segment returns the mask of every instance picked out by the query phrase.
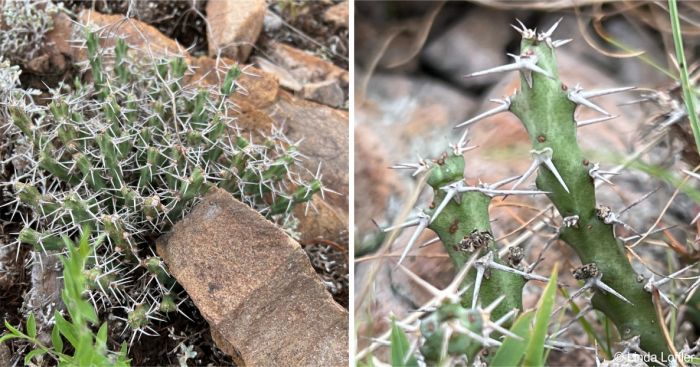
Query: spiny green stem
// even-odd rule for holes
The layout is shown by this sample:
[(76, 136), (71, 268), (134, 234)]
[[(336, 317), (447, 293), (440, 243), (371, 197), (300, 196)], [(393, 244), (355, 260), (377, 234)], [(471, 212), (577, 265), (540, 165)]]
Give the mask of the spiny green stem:
[[(496, 255), (494, 260), (499, 262), (496, 245), (491, 234), (490, 220), (488, 210), (492, 198), (480, 192), (467, 192), (459, 194), (452, 200), (448, 204), (429, 226), (439, 237), (454, 264), (456, 269), (462, 268), (473, 255), (473, 251), (491, 251)], [(501, 296), (506, 294), (506, 297), (492, 314), (494, 318), (499, 318), (513, 309), (522, 310), (522, 291), (525, 281), (522, 276), (496, 270), (488, 271), (483, 280), (479, 293), (479, 303), (485, 305), (489, 304)], [(434, 203), (440, 203), (447, 193), (440, 188), (446, 185), (463, 179), (464, 159), (461, 155), (457, 155), (442, 157), (429, 173), (428, 183), (434, 190)], [(464, 307), (472, 308), (472, 291), (467, 291), (462, 298), (462, 303)], [(472, 269), (465, 280), (465, 285), (474, 283), (477, 271)]]
[(579, 217), (574, 225), (562, 228), (560, 238), (573, 247), (583, 264), (595, 263), (604, 276), (601, 280), (633, 303), (633, 307), (612, 295), (597, 291), (592, 301), (594, 307), (604, 312), (615, 324), (623, 339), (640, 336), (642, 349), (657, 356), (668, 355), (668, 350), (659, 325), (650, 294), (644, 290), (626, 255), (625, 249), (615, 237), (612, 224), (606, 224), (597, 216), (594, 180), (589, 174), (590, 164), (583, 156), (576, 139), (576, 123), (574, 119), (576, 104), (567, 97), (569, 89), (559, 80), (553, 49), (543, 42), (538, 42), (534, 39), (524, 39), (521, 46), (521, 54), (531, 54), (537, 56), (539, 66), (555, 77), (549, 78), (538, 73), (532, 73), (532, 87), (527, 87), (525, 77), (521, 77), (521, 88), (512, 99), (511, 110), (523, 123), (531, 139), (534, 149), (552, 148), (552, 161), (571, 193), (568, 193), (550, 170), (540, 167), (536, 182), (539, 189), (550, 193), (549, 197), (563, 217)]

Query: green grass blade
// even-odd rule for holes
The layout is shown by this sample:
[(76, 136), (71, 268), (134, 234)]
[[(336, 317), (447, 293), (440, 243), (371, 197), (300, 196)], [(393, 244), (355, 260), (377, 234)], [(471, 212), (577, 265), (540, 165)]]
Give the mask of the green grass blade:
[(490, 365), (492, 367), (508, 367), (518, 365), (524, 354), (528, 342), (531, 323), (535, 315), (534, 311), (527, 311), (518, 318), (511, 328), (510, 331), (516, 335), (521, 336), (524, 340), (519, 340), (508, 335), (497, 351)]
[(683, 47), (683, 42), (676, 0), (668, 0), (669, 10), (677, 62), (679, 63), (681, 84), (683, 92), (683, 96), (688, 114), (689, 119), (695, 140), (697, 150), (700, 152), (700, 123), (698, 119), (695, 96), (689, 80), (689, 75)]
[(557, 278), (558, 264), (556, 264), (553, 270), (549, 281), (543, 293), (538, 306), (535, 317), (535, 323), (528, 342), (523, 365), (528, 367), (533, 366), (543, 366), (544, 345), (548, 326), (551, 317), (551, 313), (554, 305), (557, 287)]
[(53, 349), (58, 353), (62, 353), (63, 351), (63, 341), (60, 334), (59, 327), (55, 324), (52, 330), (51, 337)]
[(391, 361), (392, 366), (417, 366), (417, 361), (413, 356), (409, 356), (410, 346), (407, 336), (396, 324), (394, 319), (392, 319), (392, 326), (390, 338), (391, 346)]

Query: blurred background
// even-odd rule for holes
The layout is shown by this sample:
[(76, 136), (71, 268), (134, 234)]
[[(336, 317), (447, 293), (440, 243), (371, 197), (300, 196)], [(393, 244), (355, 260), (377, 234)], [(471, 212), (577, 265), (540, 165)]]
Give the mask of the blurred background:
[[(619, 118), (579, 129), (579, 141), (587, 157), (607, 170), (637, 157), (614, 180), (615, 186), (605, 185), (598, 188), (598, 201), (618, 212), (635, 203), (620, 218), (637, 231), (674, 226), (651, 236), (634, 248), (647, 267), (665, 273), (697, 259), (696, 242), (697, 228), (689, 224), (698, 212), (698, 205), (675, 186), (667, 176), (686, 178), (681, 169), (694, 169), (700, 162), (687, 118), (672, 121), (674, 111), (684, 106), (676, 80), (678, 73), (671, 55), (675, 55), (666, 2), (616, 1), (477, 1), (473, 2), (355, 1), (355, 270), (355, 292), (357, 351), (386, 330), (389, 314), (401, 319), (431, 298), (401, 272), (392, 270), (413, 230), (405, 230), (392, 242), (379, 229), (397, 223), (429, 204), (432, 194), (411, 177), (411, 172), (388, 169), (394, 164), (436, 158), (463, 133), (454, 126), (494, 106), (488, 99), (510, 95), (519, 84), (515, 71), (465, 79), (463, 75), (511, 62), (506, 53), (518, 53), (520, 35), (509, 26), (519, 19), (528, 27), (544, 30), (563, 18), (553, 38), (574, 40), (556, 51), (560, 75), (569, 87), (578, 83), (587, 90), (636, 85), (637, 91), (598, 98), (596, 102)], [(467, 160), (466, 177), (472, 182), (491, 182), (523, 173), (530, 163), (530, 143), (522, 124), (512, 115), (505, 112), (471, 126), (469, 136), (476, 149), (465, 154)], [(556, 216), (547, 199), (512, 198), (494, 200), (491, 209), (494, 233), (500, 244), (522, 243), (531, 263), (554, 232), (538, 223)], [(440, 242), (421, 247), (415, 246), (403, 264), (434, 285), (444, 287), (455, 273)], [(700, 2), (681, 2), (680, 9), (686, 54), (692, 76), (700, 39)], [(562, 262), (561, 281), (576, 286), (569, 270), (581, 264), (571, 250), (563, 243), (554, 243), (536, 273), (548, 274), (555, 261)], [(696, 340), (697, 305), (680, 309), (677, 338)], [(594, 365), (593, 352), (563, 353), (552, 352), (549, 365)], [(533, 307), (540, 296), (540, 284), (527, 284), (524, 296), (525, 307)], [(573, 331), (568, 337), (581, 344), (588, 344), (585, 333)], [(417, 244), (428, 242), (437, 236), (426, 230)], [(644, 97), (650, 101), (631, 105), (620, 105)], [(594, 115), (580, 108), (578, 120)], [(686, 184), (696, 188), (699, 182), (691, 178)], [(534, 179), (525, 182), (534, 187)]]

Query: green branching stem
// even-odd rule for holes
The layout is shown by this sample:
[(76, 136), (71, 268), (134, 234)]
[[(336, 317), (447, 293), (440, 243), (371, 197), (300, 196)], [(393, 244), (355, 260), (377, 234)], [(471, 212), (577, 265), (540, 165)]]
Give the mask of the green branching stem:
[[(457, 270), (462, 268), (473, 255), (473, 251), (491, 251), (495, 254), (494, 261), (502, 262), (498, 258), (496, 245), (493, 239), (488, 211), (491, 198), (480, 192), (467, 192), (458, 194), (459, 198), (452, 199), (440, 214), (429, 226), (439, 237)], [(526, 281), (519, 275), (495, 270), (487, 271), (481, 285), (478, 298), (480, 304), (484, 307), (503, 295), (507, 296), (492, 313), (492, 317), (496, 319), (501, 317), (513, 309), (522, 310), (522, 290)], [(461, 155), (454, 155), (441, 158), (428, 174), (428, 183), (434, 190), (434, 202), (436, 206), (442, 201), (446, 194), (441, 187), (463, 179), (464, 159)], [(473, 292), (469, 290), (463, 295), (462, 302), (463, 307), (471, 308)], [(477, 271), (472, 269), (465, 280), (465, 285), (474, 283)], [(486, 241), (485, 245), (480, 247), (477, 242), (481, 239)]]
[(567, 98), (568, 87), (559, 80), (553, 48), (534, 39), (524, 39), (521, 46), (521, 54), (535, 55), (538, 61), (537, 65), (551, 74), (552, 78), (532, 72), (532, 88), (527, 85), (525, 77), (521, 77), (521, 88), (512, 99), (511, 110), (523, 123), (532, 141), (533, 149), (537, 151), (547, 148), (552, 150), (552, 161), (570, 191), (568, 193), (550, 170), (543, 166), (539, 170), (536, 182), (540, 190), (550, 192), (548, 196), (554, 204), (562, 217), (578, 218), (574, 225), (562, 228), (560, 238), (573, 248), (584, 264), (595, 263), (602, 274), (602, 281), (617, 291), (635, 305), (631, 306), (613, 295), (597, 290), (592, 300), (593, 306), (607, 315), (615, 324), (624, 340), (640, 335), (642, 348), (658, 357), (669, 354), (653, 306), (651, 294), (645, 291), (627, 257), (625, 249), (615, 236), (612, 224), (607, 224), (597, 215), (594, 179), (589, 175), (590, 163), (584, 157), (577, 143), (576, 134), (577, 127), (574, 118), (576, 104)]

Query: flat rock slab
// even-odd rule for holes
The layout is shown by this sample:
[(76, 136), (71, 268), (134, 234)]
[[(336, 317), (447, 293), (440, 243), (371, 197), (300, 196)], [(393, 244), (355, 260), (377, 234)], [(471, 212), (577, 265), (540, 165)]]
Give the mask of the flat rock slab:
[(207, 19), (209, 23), (208, 34), (209, 56), (215, 57), (219, 54), (232, 58), (240, 62), (246, 61), (262, 29), (267, 5), (265, 0), (208, 0), (206, 7)]
[(157, 251), (167, 264), (170, 271), (185, 289), (211, 327), (214, 340), (222, 350), (232, 356), (237, 364), (255, 366), (291, 365), (298, 366), (348, 366), (348, 312), (334, 301), (320, 281), (302, 248), (273, 224), (223, 190), (213, 189), (188, 215), (175, 225), (172, 232), (157, 241)]
[[(86, 26), (90, 29), (96, 31), (101, 39), (101, 47), (111, 47), (115, 45), (118, 38), (124, 38), (126, 42), (130, 46), (130, 50), (138, 52), (141, 56), (168, 57), (180, 56), (189, 57), (187, 50), (176, 41), (171, 39), (162, 33), (158, 29), (143, 22), (116, 14), (112, 15), (90, 10), (82, 10), (78, 16), (78, 22), (77, 29), (74, 25), (74, 32), (79, 31)], [(86, 48), (72, 47), (73, 60), (79, 61), (88, 59)]]

